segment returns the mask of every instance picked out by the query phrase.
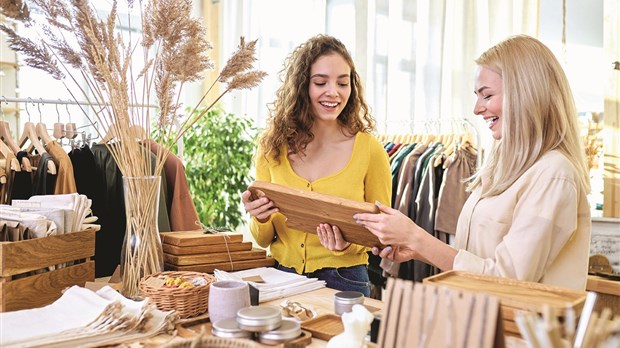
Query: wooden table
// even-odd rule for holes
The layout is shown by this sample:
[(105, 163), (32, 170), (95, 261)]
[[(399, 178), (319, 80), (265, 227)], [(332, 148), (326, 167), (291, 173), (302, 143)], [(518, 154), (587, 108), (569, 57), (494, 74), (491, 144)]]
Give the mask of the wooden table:
[[(268, 305), (277, 306), (285, 300), (298, 302), (308, 308), (311, 308), (316, 311), (318, 315), (329, 314), (334, 314), (334, 295), (338, 290), (327, 288), (323, 288), (318, 290), (261, 303), (261, 305)], [(194, 337), (204, 330), (206, 332), (210, 334), (211, 330), (211, 323), (207, 321), (205, 322), (190, 322), (178, 326), (178, 335), (182, 338), (176, 337), (172, 337), (168, 335), (161, 335), (153, 338), (144, 343), (144, 347), (157, 346), (184, 338), (189, 338)], [(383, 309), (383, 302), (375, 299), (365, 298), (364, 304), (372, 311)], [(319, 347), (325, 347), (327, 342), (312, 337), (312, 342), (308, 347), (312, 348)]]

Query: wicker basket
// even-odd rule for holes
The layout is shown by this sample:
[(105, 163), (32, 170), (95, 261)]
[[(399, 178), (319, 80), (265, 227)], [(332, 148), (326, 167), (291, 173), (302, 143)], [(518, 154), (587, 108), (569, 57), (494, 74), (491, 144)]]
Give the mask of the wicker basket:
[[(181, 318), (190, 318), (205, 313), (208, 308), (208, 299), (209, 287), (215, 280), (215, 276), (204, 273), (184, 271), (178, 271), (174, 272), (170, 271), (168, 272), (159, 272), (142, 278), (140, 284), (140, 292), (143, 297), (148, 297), (161, 310), (176, 310)], [(157, 288), (147, 285), (146, 280), (155, 277), (182, 277), (187, 280), (193, 279), (197, 277), (202, 277), (207, 281), (207, 285), (198, 286), (190, 288)]]
[[(191, 339), (185, 339), (180, 341), (176, 341), (165, 345), (163, 348), (188, 348), (197, 347), (220, 348), (264, 348), (265, 346), (257, 342), (245, 339), (220, 338), (202, 335)], [(272, 348), (278, 348), (283, 346), (282, 344), (275, 346), (269, 346)]]

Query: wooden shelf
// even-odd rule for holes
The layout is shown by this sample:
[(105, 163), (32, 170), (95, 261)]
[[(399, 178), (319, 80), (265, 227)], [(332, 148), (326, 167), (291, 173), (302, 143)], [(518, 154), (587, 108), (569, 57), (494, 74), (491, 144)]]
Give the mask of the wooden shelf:
[(6, 114), (10, 114), (15, 113), (20, 109), (12, 107), (8, 107), (2, 106), (2, 112)]
[(0, 67), (9, 67), (15, 69), (17, 69), (19, 66), (20, 65), (14, 62), (2, 61), (0, 61)]

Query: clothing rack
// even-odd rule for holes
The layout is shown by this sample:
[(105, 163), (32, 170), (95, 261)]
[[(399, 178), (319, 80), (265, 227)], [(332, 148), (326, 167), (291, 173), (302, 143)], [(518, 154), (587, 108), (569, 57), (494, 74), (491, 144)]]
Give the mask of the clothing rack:
[[(90, 106), (107, 106), (112, 105), (108, 103), (104, 104), (85, 101), (64, 100), (58, 99), (28, 98), (10, 97), (0, 96), (0, 102), (4, 102), (11, 103), (9, 102), (22, 103), (45, 104), (77, 105)], [(139, 107), (158, 108), (159, 106), (155, 105), (139, 104), (130, 104), (129, 107)]]
[[(480, 168), (483, 160), (483, 150), (481, 147), (481, 142), (482, 140), (477, 128), (472, 121), (464, 117), (457, 117), (459, 118), (428, 120), (417, 122), (409, 120), (410, 121), (403, 120), (388, 122), (393, 124), (395, 123), (402, 124), (413, 131), (413, 125), (417, 124), (423, 127), (415, 127), (417, 128), (423, 128), (425, 133), (431, 133), (434, 129), (440, 134), (442, 122), (450, 122), (452, 128), (456, 125), (462, 127), (464, 131), (470, 131), (475, 136), (476, 145), (478, 148), (478, 153), (476, 160), (477, 167)], [(423, 133), (421, 132), (413, 132), (416, 133)]]
[[(37, 104), (45, 104), (68, 105), (91, 106), (108, 106), (112, 104), (107, 103), (103, 104), (99, 103), (94, 103), (86, 101), (65, 100), (57, 99), (30, 98), (10, 97), (0, 96), (0, 110), (2, 102), (11, 103), (22, 103), (26, 104), (30, 103)], [(183, 144), (182, 139), (179, 139), (177, 143), (177, 157), (183, 159)], [(133, 108), (143, 107), (156, 109), (160, 106), (149, 104), (130, 104), (129, 106)], [(179, 126), (177, 121), (177, 124), (174, 126)]]

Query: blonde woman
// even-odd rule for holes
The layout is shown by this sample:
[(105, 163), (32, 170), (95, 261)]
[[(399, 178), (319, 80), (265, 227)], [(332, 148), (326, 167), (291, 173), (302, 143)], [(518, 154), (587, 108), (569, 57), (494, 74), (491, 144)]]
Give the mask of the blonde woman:
[[(296, 48), (286, 61), (283, 80), (272, 109), (269, 125), (262, 136), (256, 162), (256, 179), (364, 202), (391, 201), (391, 174), (387, 152), (371, 133), (375, 124), (363, 97), (361, 83), (352, 59), (345, 46), (333, 36), (319, 35), (311, 38)], [(247, 190), (241, 197), (245, 209), (252, 217), (250, 230), (257, 243), (263, 247), (270, 246), (271, 253), (278, 263), (278, 269), (325, 280), (328, 287), (340, 290), (352, 290), (370, 296), (370, 285), (367, 267), (369, 248), (347, 242), (343, 239), (338, 227), (323, 223), (318, 225), (315, 233), (288, 228), (282, 215), (267, 196), (252, 201)]]
[(474, 90), (476, 97), (474, 113), (483, 118), (493, 135), (494, 143), (486, 162), (473, 178), (469, 186), (471, 193), (459, 216), (454, 247), (444, 244), (427, 233), (398, 211), (380, 205), (381, 214), (356, 214), (357, 221), (377, 236), (387, 247), (382, 250), (375, 249), (372, 253), (398, 261), (417, 259), (430, 263), (443, 270), (460, 270), (537, 282), (581, 290), (585, 289), (588, 263), (591, 225), (589, 207), (586, 196), (590, 188), (584, 153), (578, 132), (577, 115), (571, 90), (563, 70), (551, 51), (537, 39), (526, 36), (514, 36), (489, 49), (478, 58)]

